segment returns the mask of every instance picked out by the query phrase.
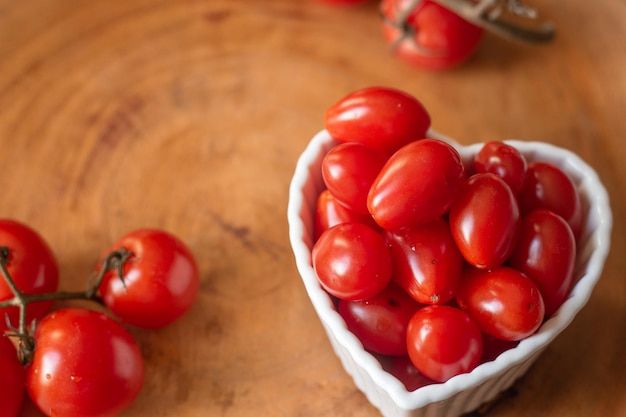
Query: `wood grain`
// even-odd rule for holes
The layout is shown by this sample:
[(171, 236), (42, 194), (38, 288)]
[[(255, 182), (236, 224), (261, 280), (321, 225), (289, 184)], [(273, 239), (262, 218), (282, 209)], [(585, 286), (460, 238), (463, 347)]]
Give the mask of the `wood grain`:
[[(393, 58), (381, 36), (375, 1), (353, 8), (333, 8), (311, 0), (115, 1), (39, 0), (19, 1), (0, 0), (0, 215), (24, 221), (38, 230), (53, 247), (60, 263), (63, 289), (80, 289), (102, 250), (124, 233), (143, 226), (166, 228), (187, 242), (198, 258), (202, 279), (200, 299), (180, 323), (159, 331), (134, 331), (146, 357), (147, 381), (139, 398), (123, 416), (349, 416), (370, 417), (379, 415), (353, 384), (334, 355), (299, 280), (287, 238), (286, 208), (288, 184), (298, 156), (314, 133), (321, 129), (324, 110), (347, 92), (369, 85), (390, 85), (414, 94), (429, 108), (436, 129), (465, 143), (510, 138), (547, 141), (573, 150), (597, 169), (610, 192), (615, 218), (612, 250), (602, 278), (588, 305), (515, 387), (515, 395), (493, 406), (489, 416), (626, 416), (626, 284), (625, 231), (626, 131), (626, 3), (617, 0), (528, 1), (558, 26), (557, 38), (547, 46), (519, 45), (488, 35), (475, 56), (465, 66), (440, 74), (415, 69)], [(21, 417), (41, 415), (30, 405)]]

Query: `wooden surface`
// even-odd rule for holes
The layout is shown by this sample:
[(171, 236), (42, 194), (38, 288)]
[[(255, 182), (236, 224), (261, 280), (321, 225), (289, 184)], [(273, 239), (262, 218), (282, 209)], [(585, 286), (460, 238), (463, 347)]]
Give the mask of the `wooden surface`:
[[(191, 312), (177, 324), (159, 331), (135, 331), (146, 359), (147, 379), (141, 395), (123, 417), (202, 416), (372, 417), (380, 415), (355, 387), (333, 353), (299, 280), (287, 237), (286, 207), (288, 186), (297, 158), (312, 135), (322, 128), (323, 111), (347, 92), (369, 85), (392, 85), (417, 96), (430, 110), (434, 128), (465, 143), (510, 138), (545, 141), (574, 150), (598, 170), (611, 195), (615, 219), (611, 256), (589, 304), (515, 387), (515, 395), (492, 408), (488, 416), (626, 416), (626, 232), (624, 223), (626, 167), (626, 4), (620, 0), (528, 1), (559, 28), (556, 40), (547, 46), (519, 45), (488, 35), (473, 59), (461, 68), (440, 74), (416, 70), (393, 58), (381, 37), (375, 1), (353, 8), (336, 9), (307, 0), (117, 1), (40, 0), (20, 1), (0, 0), (0, 215), (24, 221), (38, 230), (55, 249), (61, 269), (63, 289), (80, 289), (100, 253), (125, 232), (144, 226), (164, 228), (184, 238), (197, 256), (201, 270), (201, 294)], [(40, 415), (30, 406), (23, 416)]]

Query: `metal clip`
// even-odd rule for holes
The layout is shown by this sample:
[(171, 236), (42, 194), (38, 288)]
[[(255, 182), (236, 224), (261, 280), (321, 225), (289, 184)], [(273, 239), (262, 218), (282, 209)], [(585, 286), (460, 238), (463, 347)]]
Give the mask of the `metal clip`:
[(469, 21), (493, 33), (509, 39), (533, 43), (540, 43), (549, 41), (554, 37), (555, 29), (552, 23), (537, 20), (538, 14), (535, 9), (521, 4), (520, 0), (433, 0), (438, 4), (449, 9)]

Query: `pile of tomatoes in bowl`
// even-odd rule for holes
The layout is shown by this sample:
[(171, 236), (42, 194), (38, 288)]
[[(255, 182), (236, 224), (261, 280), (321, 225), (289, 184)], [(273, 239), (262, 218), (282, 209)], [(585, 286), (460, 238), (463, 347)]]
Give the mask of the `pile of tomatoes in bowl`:
[(443, 382), (457, 374), (470, 371), (482, 361), (483, 335), (505, 342), (517, 342), (535, 333), (546, 317), (550, 317), (561, 305), (571, 291), (576, 257), (576, 240), (581, 231), (582, 209), (580, 197), (574, 183), (558, 166), (545, 162), (528, 162), (514, 146), (503, 142), (485, 143), (471, 161), (464, 162), (456, 149), (445, 141), (428, 137), (430, 116), (416, 99), (397, 90), (373, 87), (353, 92), (327, 110), (325, 121), (326, 129), (339, 143), (326, 154), (322, 163), (322, 176), (326, 189), (320, 196), (315, 215), (317, 240), (312, 249), (312, 264), (323, 288), (338, 300), (338, 311), (367, 349), (377, 353), (396, 355), (408, 354), (421, 373), (434, 381)]
[[(463, 146), (430, 129), (430, 115), (417, 99), (401, 91), (384, 87), (368, 87), (346, 95), (325, 112), (325, 129), (314, 138), (300, 158), (291, 185), (288, 211), (291, 240), (298, 268), (314, 306), (343, 365), (366, 395), (387, 416), (456, 415), (471, 411), (513, 383), (525, 371), (548, 343), (568, 325), (585, 303), (600, 274), (610, 243), (611, 215), (607, 194), (594, 171), (573, 153), (542, 142), (502, 141)], [(451, 408), (438, 408), (436, 403), (445, 399)]]

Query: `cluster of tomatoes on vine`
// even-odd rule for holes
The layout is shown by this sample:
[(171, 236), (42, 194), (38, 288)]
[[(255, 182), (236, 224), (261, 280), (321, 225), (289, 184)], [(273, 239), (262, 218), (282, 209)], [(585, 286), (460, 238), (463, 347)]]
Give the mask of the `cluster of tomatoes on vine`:
[[(0, 416), (13, 417), (18, 415), (27, 395), (44, 414), (50, 417), (113, 417), (127, 408), (140, 393), (144, 379), (144, 365), (140, 347), (126, 326), (147, 329), (156, 329), (172, 324), (189, 310), (197, 297), (199, 282), (197, 263), (189, 248), (176, 236), (159, 229), (140, 229), (123, 236), (104, 253), (89, 280), (85, 291), (69, 292), (59, 291), (59, 269), (54, 253), (42, 236), (26, 224), (11, 219), (0, 219), (0, 366)], [(58, 307), (53, 304), (60, 300), (91, 300), (97, 302), (90, 308), (90, 303)]]
[(339, 313), (367, 350), (385, 358), (384, 364), (413, 388), (427, 383), (440, 382), (470, 370), (535, 333), (545, 320), (555, 313), (568, 296), (573, 284), (577, 240), (581, 234), (583, 218), (581, 198), (572, 179), (558, 166), (546, 161), (529, 160), (511, 144), (497, 141), (487, 142), (468, 161), (449, 142), (429, 137), (430, 115), (417, 99), (401, 91), (383, 87), (369, 87), (350, 93), (328, 109), (325, 115), (325, 129), (338, 143), (325, 154), (321, 168), (325, 188), (317, 199), (312, 264), (321, 285), (334, 298)]
[[(382, 17), (382, 33), (385, 39), (391, 46), (396, 56), (414, 66), (430, 70), (443, 70), (451, 68), (460, 64), (469, 58), (477, 49), (483, 36), (484, 31), (482, 27), (468, 21), (452, 11), (431, 0), (380, 0), (380, 13)], [(363, 3), (369, 0), (317, 0), (323, 3), (344, 6), (349, 6)]]
[[(478, 48), (486, 30), (507, 38), (534, 43), (547, 41), (553, 37), (553, 29), (550, 24), (535, 27), (531, 29), (510, 24), (495, 24), (490, 19), (495, 19), (506, 10), (516, 16), (535, 20), (537, 11), (522, 5), (518, 0), (494, 0), (485, 5), (479, 0), (467, 0), (467, 4), (458, 3), (458, 10), (446, 7), (436, 0), (379, 0), (379, 13), (382, 19), (382, 35), (397, 57), (415, 67), (435, 71), (446, 70), (459, 65), (471, 57)], [(322, 3), (337, 6), (353, 6), (365, 3), (371, 0), (316, 0)], [(480, 18), (476, 18), (479, 12), (495, 5), (496, 9), (492, 16), (488, 13)]]

